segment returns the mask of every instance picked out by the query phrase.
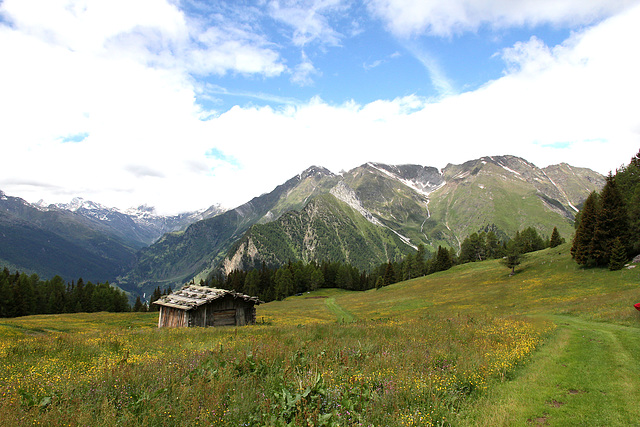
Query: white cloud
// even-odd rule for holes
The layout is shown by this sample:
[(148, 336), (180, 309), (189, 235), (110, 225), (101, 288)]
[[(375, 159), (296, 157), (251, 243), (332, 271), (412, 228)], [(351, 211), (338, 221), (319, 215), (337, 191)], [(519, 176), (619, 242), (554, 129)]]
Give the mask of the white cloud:
[(329, 22), (331, 15), (338, 13), (343, 13), (348, 7), (348, 3), (342, 0), (271, 0), (268, 5), (268, 9), (271, 16), (275, 19), (284, 23), (293, 29), (292, 41), (297, 46), (303, 47), (314, 41), (322, 45), (339, 45), (342, 35), (332, 28)]
[(385, 22), (389, 30), (398, 36), (407, 37), (422, 34), (445, 36), (466, 31), (474, 31), (484, 24), (494, 28), (501, 28), (519, 26), (533, 26), (545, 23), (578, 25), (591, 23), (597, 20), (617, 13), (636, 2), (627, 0), (423, 0), (368, 0), (368, 7), (372, 14)]
[[(75, 16), (89, 11), (62, 12), (52, 9), (48, 15), (59, 24), (48, 23), (45, 16), (32, 17), (21, 7), (28, 0), (5, 0), (0, 7), (4, 16), (10, 16), (13, 28), (0, 24), (0, 55), (7, 66), (0, 67), (0, 136), (4, 161), (0, 176), (0, 190), (36, 201), (40, 197), (65, 201), (73, 194), (124, 208), (147, 202), (166, 212), (198, 208), (221, 201), (231, 208), (275, 187), (314, 163), (339, 171), (370, 161), (413, 163), (443, 167), (448, 162), (461, 162), (488, 154), (516, 154), (542, 166), (563, 161), (605, 172), (627, 161), (639, 150), (640, 130), (637, 102), (640, 97), (640, 59), (635, 53), (640, 34), (640, 6), (574, 35), (560, 46), (546, 46), (537, 38), (519, 43), (501, 53), (506, 65), (505, 75), (475, 91), (448, 96), (435, 102), (411, 95), (362, 105), (352, 101), (333, 106), (317, 98), (302, 103), (282, 97), (282, 108), (237, 106), (217, 116), (200, 110), (194, 97), (202, 89), (186, 71), (278, 74), (283, 63), (263, 38), (244, 28), (232, 39), (212, 31), (184, 29), (181, 13), (168, 4), (164, 17), (143, 31), (120, 23), (116, 28), (130, 28), (123, 33), (107, 27), (99, 28), (82, 43), (72, 36)], [(236, 39), (239, 51), (255, 49), (256, 62), (213, 60), (203, 52)], [(201, 38), (203, 58), (188, 57), (182, 44), (192, 42), (195, 33)], [(315, 68), (306, 58), (308, 78)], [(58, 27), (67, 19), (70, 28)], [(249, 95), (268, 99), (269, 95)]]
[(290, 79), (292, 83), (301, 86), (308, 86), (313, 84), (313, 76), (320, 76), (321, 74), (315, 67), (303, 51), (301, 61), (295, 68)]
[(103, 1), (97, 0), (52, 0), (44, 2), (33, 0), (5, 0), (0, 6), (0, 12), (22, 35), (29, 35), (48, 45), (70, 50), (75, 53), (110, 58), (128, 58), (150, 66), (179, 69), (204, 75), (211, 74), (223, 75), (229, 73), (259, 74), (271, 77), (281, 74), (286, 68), (281, 61), (280, 55), (264, 37), (223, 20), (208, 24), (187, 19), (182, 11), (166, 0), (143, 0), (132, 2), (124, 0)]
[[(336, 171), (348, 169), (371, 160), (392, 163), (415, 163), (444, 167), (448, 162), (459, 163), (486, 155), (512, 154), (521, 156), (542, 167), (564, 161), (576, 166), (590, 167), (604, 174), (629, 160), (638, 151), (640, 119), (637, 115), (637, 101), (640, 97), (640, 86), (635, 78), (640, 72), (640, 59), (632, 55), (634, 40), (640, 39), (640, 29), (636, 25), (640, 16), (640, 7), (624, 16), (613, 18), (592, 29), (575, 35), (561, 46), (547, 47), (535, 38), (504, 52), (505, 60), (511, 67), (505, 76), (474, 91), (456, 95), (434, 102), (413, 96), (377, 101), (364, 105), (351, 102), (340, 105), (329, 105), (317, 97), (305, 104), (275, 110), (269, 107), (244, 109), (236, 107), (208, 124), (216, 135), (230, 135), (225, 151), (240, 159), (249, 174), (234, 181), (234, 187), (247, 189), (251, 195), (267, 191), (312, 164), (320, 164)], [(259, 192), (256, 187), (255, 176), (260, 176)]]
[(409, 42), (404, 45), (418, 61), (424, 66), (428, 73), (431, 81), (439, 96), (453, 95), (456, 91), (452, 82), (447, 76), (440, 65), (437, 59), (427, 51), (416, 44)]

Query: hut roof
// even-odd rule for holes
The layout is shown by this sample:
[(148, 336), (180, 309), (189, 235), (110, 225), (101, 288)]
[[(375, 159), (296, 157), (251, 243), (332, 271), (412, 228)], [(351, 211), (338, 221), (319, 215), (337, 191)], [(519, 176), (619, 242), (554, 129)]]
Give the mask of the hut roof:
[(163, 306), (186, 310), (190, 310), (224, 297), (229, 295), (236, 299), (239, 298), (248, 302), (252, 302), (256, 305), (263, 303), (257, 297), (253, 297), (233, 291), (194, 285), (185, 285), (179, 290), (171, 294), (163, 296), (153, 303)]

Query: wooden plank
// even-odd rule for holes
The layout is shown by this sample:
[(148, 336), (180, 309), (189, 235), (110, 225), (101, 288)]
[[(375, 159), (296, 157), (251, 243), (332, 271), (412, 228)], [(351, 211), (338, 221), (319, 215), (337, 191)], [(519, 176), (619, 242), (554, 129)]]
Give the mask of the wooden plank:
[(236, 323), (236, 313), (235, 308), (234, 310), (230, 310), (216, 311), (213, 313), (214, 321), (214, 326), (234, 326)]

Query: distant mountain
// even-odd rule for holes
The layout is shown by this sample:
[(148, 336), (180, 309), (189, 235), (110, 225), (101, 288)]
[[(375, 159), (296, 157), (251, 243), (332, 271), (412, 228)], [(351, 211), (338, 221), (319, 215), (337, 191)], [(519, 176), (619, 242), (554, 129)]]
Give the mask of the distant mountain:
[(135, 259), (136, 246), (99, 229), (85, 218), (72, 212), (58, 209), (42, 210), (19, 198), (7, 196), (0, 191), (0, 264), (23, 271), (35, 272), (44, 277), (59, 275), (70, 280), (82, 277), (86, 280), (99, 281), (113, 280), (119, 274), (131, 267)]
[(166, 217), (155, 214), (154, 210), (145, 206), (124, 212), (79, 198), (73, 199), (70, 204), (47, 205), (43, 203), (31, 204), (19, 198), (8, 196), (0, 190), (0, 265), (23, 271), (36, 273), (44, 277), (59, 275), (69, 280), (81, 277), (94, 281), (112, 281), (133, 267), (136, 252), (156, 240), (164, 233), (186, 227), (190, 223), (217, 213), (218, 207), (212, 207), (207, 211)]
[(167, 216), (157, 214), (154, 207), (143, 205), (123, 211), (79, 198), (75, 198), (65, 205), (61, 203), (46, 205), (41, 201), (36, 204), (39, 209), (48, 211), (55, 210), (68, 211), (85, 218), (106, 232), (118, 236), (138, 248), (146, 247), (154, 242), (166, 233), (183, 229), (191, 223), (217, 215), (225, 210), (219, 205), (214, 205), (206, 210), (190, 212)]
[(119, 279), (122, 287), (142, 293), (158, 287), (172, 286), (191, 280), (196, 274), (205, 277), (217, 268), (231, 246), (254, 224), (269, 222), (278, 218), (285, 212), (303, 208), (309, 200), (318, 195), (326, 193), (338, 182), (340, 177), (323, 168), (312, 167), (277, 187), (272, 192), (259, 196), (236, 208), (192, 224), (183, 231), (165, 234), (158, 242), (138, 252), (136, 265), (130, 272)]
[(569, 237), (573, 231), (572, 222), (578, 207), (591, 191), (601, 189), (605, 178), (593, 171), (562, 164), (541, 169), (521, 158), (510, 156), (492, 156), (470, 161), (460, 165), (449, 165), (442, 170), (418, 165), (395, 166), (370, 162), (338, 176), (321, 167), (312, 167), (266, 194), (256, 198), (244, 205), (212, 218), (192, 224), (183, 232), (166, 234), (161, 240), (140, 252), (134, 269), (120, 280), (124, 285), (140, 290), (151, 290), (156, 286), (171, 286), (193, 279), (205, 279), (221, 265), (225, 273), (235, 268), (246, 268), (266, 263), (277, 266), (293, 259), (314, 260), (345, 260), (360, 268), (368, 268), (380, 263), (399, 258), (412, 251), (421, 243), (434, 250), (440, 245), (458, 249), (462, 240), (473, 232), (490, 229), (503, 236), (512, 236), (520, 229), (531, 226), (547, 237), (555, 225), (563, 236)]

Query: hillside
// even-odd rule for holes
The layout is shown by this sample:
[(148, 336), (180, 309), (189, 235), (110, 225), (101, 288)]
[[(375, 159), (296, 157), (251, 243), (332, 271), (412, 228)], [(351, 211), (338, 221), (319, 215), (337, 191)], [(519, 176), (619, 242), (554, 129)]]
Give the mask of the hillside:
[(254, 198), (247, 203), (218, 215), (192, 224), (183, 231), (167, 234), (154, 244), (140, 251), (137, 255), (137, 261), (133, 269), (119, 279), (120, 286), (135, 293), (152, 292), (157, 286), (172, 287), (189, 281), (198, 273), (205, 277), (217, 267), (230, 247), (254, 224), (268, 222), (288, 209), (302, 207), (308, 199), (322, 190), (322, 181), (326, 178), (332, 179), (333, 175), (328, 170), (314, 167), (292, 178), (269, 193)]
[(420, 425), (494, 426), (499, 425), (633, 425), (640, 415), (640, 338), (640, 313), (632, 307), (640, 298), (636, 268), (613, 272), (603, 269), (583, 269), (571, 261), (567, 245), (530, 254), (515, 276), (495, 260), (456, 266), (450, 270), (366, 292), (325, 289), (258, 306), (258, 325), (247, 327), (157, 329), (157, 313), (102, 313), (34, 316), (0, 320), (2, 387), (0, 416), (7, 425), (57, 424), (128, 425), (285, 425), (350, 426), (355, 424), (395, 426)]
[(268, 265), (280, 265), (289, 260), (302, 260), (306, 262), (314, 260), (329, 260), (346, 263), (368, 269), (374, 267), (383, 260), (400, 258), (413, 251), (412, 247), (394, 232), (371, 221), (347, 204), (342, 203), (331, 194), (326, 194), (313, 199), (300, 211), (289, 211), (273, 222), (254, 225), (234, 246), (230, 252), (233, 256), (224, 260), (223, 268), (226, 273), (236, 269), (260, 268), (263, 261)]
[(66, 210), (40, 210), (19, 198), (8, 196), (0, 192), (0, 264), (10, 266), (14, 269), (33, 272), (46, 277), (58, 275), (74, 280), (82, 276), (85, 280), (104, 281), (112, 281), (119, 275), (131, 268), (135, 259), (135, 252), (140, 246), (130, 240), (108, 232), (94, 222)]
[[(546, 249), (528, 254), (514, 276), (509, 276), (509, 270), (498, 259), (455, 266), (449, 270), (372, 290), (361, 292), (337, 291), (332, 294), (334, 301), (355, 319), (369, 319), (422, 316), (435, 313), (480, 315), (488, 311), (496, 315), (527, 315), (548, 314), (577, 316), (585, 319), (611, 322), (619, 324), (640, 326), (640, 313), (633, 308), (633, 304), (640, 302), (640, 291), (637, 268), (625, 269), (614, 272), (604, 269), (585, 269), (576, 264), (569, 252), (570, 244), (566, 243), (558, 247)], [(288, 323), (303, 322), (309, 309), (308, 304), (319, 305), (327, 322), (335, 320), (335, 315), (329, 307), (323, 306), (323, 301), (316, 302), (307, 300), (305, 296), (292, 296), (281, 302), (272, 302), (259, 307), (257, 315), (277, 324), (285, 318)], [(284, 314), (291, 309), (292, 314)]]

